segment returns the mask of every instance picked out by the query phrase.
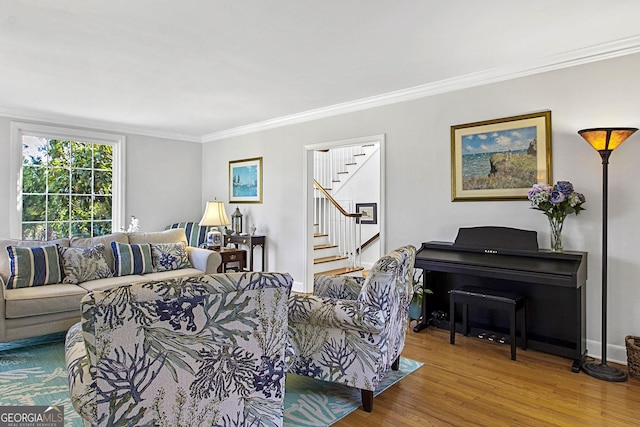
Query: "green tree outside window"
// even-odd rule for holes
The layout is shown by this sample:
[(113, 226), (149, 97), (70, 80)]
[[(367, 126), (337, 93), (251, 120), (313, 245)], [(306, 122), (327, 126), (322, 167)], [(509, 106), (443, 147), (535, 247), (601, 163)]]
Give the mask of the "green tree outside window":
[(113, 146), (108, 144), (97, 144), (85, 142), (53, 139), (23, 135), (22, 188), (22, 239), (50, 240), (59, 238), (76, 236), (89, 237), (112, 233), (113, 161)]

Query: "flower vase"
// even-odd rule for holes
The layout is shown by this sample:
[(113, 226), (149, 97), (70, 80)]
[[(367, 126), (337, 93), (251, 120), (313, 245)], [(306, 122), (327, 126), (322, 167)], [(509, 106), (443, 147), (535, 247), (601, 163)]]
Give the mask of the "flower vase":
[(562, 230), (564, 221), (565, 218), (560, 218), (548, 217), (550, 225), (551, 232), (550, 236), (551, 246), (551, 250), (554, 252), (563, 252)]

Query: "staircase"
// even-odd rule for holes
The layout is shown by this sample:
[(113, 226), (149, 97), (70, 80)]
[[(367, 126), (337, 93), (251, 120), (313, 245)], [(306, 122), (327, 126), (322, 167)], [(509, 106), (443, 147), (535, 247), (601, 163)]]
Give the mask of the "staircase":
[(316, 151), (314, 157), (314, 178), (326, 189), (333, 195), (337, 194), (341, 188), (345, 186), (351, 177), (355, 175), (360, 167), (363, 165), (373, 152), (379, 149), (379, 144), (367, 144), (363, 145), (343, 147), (326, 150)]
[(363, 270), (363, 266), (352, 266), (349, 256), (340, 254), (339, 245), (331, 243), (329, 234), (318, 232), (319, 224), (314, 224), (314, 267), (313, 272), (315, 277), (319, 275), (341, 275)]
[(358, 220), (361, 214), (355, 212), (353, 200), (345, 200), (337, 201), (331, 196), (340, 190), (366, 161), (368, 154), (379, 148), (377, 144), (344, 147), (327, 150), (316, 151), (314, 157), (314, 184), (315, 188), (314, 199), (314, 262), (313, 269), (314, 277), (320, 275), (337, 275), (354, 273), (364, 269), (359, 263), (359, 249), (361, 245), (361, 227)]

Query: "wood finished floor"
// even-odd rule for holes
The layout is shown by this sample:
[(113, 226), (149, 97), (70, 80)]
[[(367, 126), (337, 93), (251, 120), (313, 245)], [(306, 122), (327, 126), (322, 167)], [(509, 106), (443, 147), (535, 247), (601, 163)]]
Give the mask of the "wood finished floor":
[[(517, 361), (510, 361), (510, 347), (456, 334), (456, 345), (450, 345), (448, 331), (430, 328), (419, 333), (408, 331), (405, 349), (401, 355), (425, 363), (422, 367), (375, 398), (373, 412), (368, 414), (360, 408), (338, 422), (335, 426), (422, 426), (640, 426), (640, 379), (631, 378), (625, 383), (612, 383), (594, 379), (583, 373), (571, 373), (571, 360), (531, 350), (517, 350)], [(618, 366), (626, 372), (626, 366)]]

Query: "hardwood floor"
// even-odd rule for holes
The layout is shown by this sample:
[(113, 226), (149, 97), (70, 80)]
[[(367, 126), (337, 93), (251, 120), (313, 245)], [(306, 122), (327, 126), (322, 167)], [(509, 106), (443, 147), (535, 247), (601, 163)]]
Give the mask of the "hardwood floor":
[[(516, 361), (510, 360), (510, 347), (456, 334), (456, 345), (450, 345), (448, 331), (430, 328), (419, 333), (408, 332), (403, 356), (422, 362), (425, 365), (375, 398), (373, 412), (367, 413), (360, 408), (338, 422), (335, 426), (466, 426), (470, 425), (495, 426), (640, 426), (640, 379), (632, 378), (623, 383), (612, 383), (594, 379), (583, 373), (571, 373), (571, 360), (531, 350), (523, 351), (518, 347)], [(626, 366), (619, 367), (627, 372)]]

